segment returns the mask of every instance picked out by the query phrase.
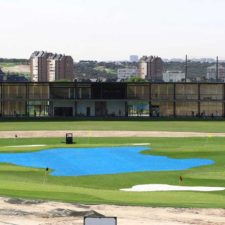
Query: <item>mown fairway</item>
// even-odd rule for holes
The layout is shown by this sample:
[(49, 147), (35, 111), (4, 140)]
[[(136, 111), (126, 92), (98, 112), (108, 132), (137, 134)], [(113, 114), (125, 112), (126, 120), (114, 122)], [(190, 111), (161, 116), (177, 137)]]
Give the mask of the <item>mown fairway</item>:
[(75, 121), (71, 120), (71, 121), (66, 120), (64, 121), (16, 121), (18, 122), (10, 121), (12, 122), (6, 121), (0, 121), (0, 131), (13, 131), (40, 130), (99, 130), (111, 130), (134, 131), (178, 131), (182, 132), (186, 131), (191, 132), (218, 132), (225, 133), (225, 121), (220, 120), (210, 121), (165, 121), (141, 121), (143, 120), (137, 121), (93, 121)]
[[(216, 207), (225, 208), (225, 191), (213, 192), (163, 192), (127, 193), (119, 191), (120, 188), (127, 188), (139, 184), (169, 184), (178, 185), (178, 179), (181, 174), (184, 179), (183, 185), (192, 186), (220, 186), (225, 187), (225, 138), (210, 137), (208, 138), (76, 138), (76, 144), (67, 146), (68, 147), (84, 147), (126, 145), (134, 143), (150, 143), (153, 150), (143, 152), (143, 154), (148, 154), (163, 155), (176, 158), (205, 158), (215, 160), (216, 164), (209, 166), (199, 167), (184, 171), (151, 172), (131, 173), (120, 174), (76, 177), (54, 177), (49, 175), (45, 184), (43, 180), (45, 169), (28, 168), (5, 164), (0, 164), (0, 195), (29, 198), (47, 199), (72, 202), (97, 204), (104, 203), (111, 204), (134, 205), (157, 206), (190, 207)], [(8, 152), (31, 151), (41, 150), (41, 147), (24, 148), (8, 147), (6, 146), (31, 144), (47, 144), (46, 148), (61, 147), (65, 147), (64, 139), (56, 138), (46, 139), (42, 138), (36, 139), (0, 139), (0, 151)]]

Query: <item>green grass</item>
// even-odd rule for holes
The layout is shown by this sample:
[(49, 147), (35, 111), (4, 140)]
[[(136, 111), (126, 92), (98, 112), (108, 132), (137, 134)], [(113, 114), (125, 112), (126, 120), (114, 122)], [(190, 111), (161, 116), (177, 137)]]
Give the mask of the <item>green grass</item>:
[(83, 121), (76, 121), (72, 120), (58, 121), (38, 121), (40, 120), (32, 121), (6, 121), (2, 120), (0, 123), (0, 131), (14, 131), (21, 130), (19, 131), (34, 130), (66, 130), (64, 131), (73, 130), (106, 130), (137, 131), (174, 131), (185, 132), (183, 131), (192, 132), (225, 132), (225, 121), (222, 120), (218, 121), (173, 121), (175, 120), (169, 121), (137, 121), (94, 121), (96, 120), (88, 121), (89, 120)]
[(112, 68), (107, 68), (103, 66), (99, 66), (95, 67), (95, 70), (108, 73), (114, 75), (118, 74), (117, 73), (117, 70), (111, 69)]
[(20, 64), (14, 63), (0, 63), (0, 67), (12, 67)]
[(194, 186), (220, 186), (225, 187), (225, 138), (212, 137), (210, 138), (76, 138), (76, 144), (72, 145), (66, 145), (63, 138), (56, 138), (16, 139), (0, 139), (0, 151), (4, 152), (31, 151), (36, 151), (44, 148), (43, 147), (37, 147), (20, 149), (5, 147), (11, 145), (38, 144), (46, 144), (47, 148), (60, 147), (87, 147), (106, 146), (125, 145), (135, 143), (151, 143), (152, 150), (141, 152), (145, 154), (162, 155), (177, 158), (205, 158), (215, 160), (216, 164), (208, 166), (198, 167), (183, 171), (149, 172), (128, 173), (109, 175), (102, 175), (71, 177), (56, 177), (49, 175), (46, 183), (43, 183), (44, 169), (29, 168), (6, 164), (0, 164), (0, 195), (6, 196), (52, 200), (96, 204), (100, 204), (104, 203), (108, 204), (131, 205), (156, 206), (189, 207), (204, 207), (225, 208), (225, 191), (213, 192), (161, 192), (129, 193), (118, 191), (122, 188), (127, 188), (139, 184), (159, 183), (164, 184), (178, 185), (178, 179), (181, 174), (184, 179), (183, 185)]

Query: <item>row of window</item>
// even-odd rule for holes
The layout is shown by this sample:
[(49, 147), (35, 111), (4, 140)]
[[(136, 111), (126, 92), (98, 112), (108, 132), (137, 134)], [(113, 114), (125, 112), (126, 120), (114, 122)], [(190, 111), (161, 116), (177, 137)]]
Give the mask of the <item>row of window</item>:
[(125, 85), (119, 84), (113, 86), (109, 84), (105, 85), (97, 84), (90, 87), (77, 87), (77, 88), (69, 86), (68, 87), (58, 86), (50, 86), (46, 84), (41, 85), (34, 85), (30, 84), (28, 85), (18, 84), (14, 85), (6, 84), (0, 86), (0, 95), (2, 99), (11, 99), (16, 98), (25, 99), (25, 98), (38, 100), (39, 99), (123, 99), (164, 100), (171, 100), (175, 99), (188, 100), (223, 100), (225, 96), (225, 84), (139, 84), (129, 84)]
[(223, 102), (183, 102), (181, 101), (176, 103), (172, 102), (152, 101), (151, 104), (146, 101), (141, 101), (115, 102), (117, 101), (109, 102), (110, 101), (100, 102), (89, 101), (85, 102), (79, 102), (75, 105), (73, 101), (61, 102), (63, 103), (58, 102), (56, 103), (48, 101), (27, 101), (29, 102), (21, 101), (5, 101), (0, 104), (0, 109), (1, 115), (6, 116), (36, 116), (40, 117), (47, 116), (54, 116), (54, 109), (57, 108), (69, 109), (70, 108), (75, 111), (76, 106), (78, 108), (77, 112), (82, 112), (82, 115), (89, 115), (96, 116), (97, 113), (101, 112), (99, 115), (110, 113), (119, 116), (124, 116), (127, 110), (127, 116), (146, 116), (161, 117), (159, 116), (168, 117), (174, 116), (203, 117), (210, 117), (208, 116), (219, 117), (224, 116), (224, 110), (225, 110)]

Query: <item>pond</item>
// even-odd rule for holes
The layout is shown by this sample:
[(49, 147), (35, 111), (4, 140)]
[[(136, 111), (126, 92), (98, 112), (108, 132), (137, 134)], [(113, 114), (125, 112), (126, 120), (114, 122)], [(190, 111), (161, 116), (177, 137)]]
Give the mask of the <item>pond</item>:
[(22, 166), (38, 168), (49, 168), (53, 170), (51, 175), (58, 176), (80, 176), (87, 175), (110, 174), (114, 174), (132, 172), (155, 171), (184, 170), (200, 166), (210, 165), (214, 163), (214, 160), (193, 158), (194, 159), (175, 159), (163, 156), (144, 155), (139, 152), (150, 148), (146, 146), (124, 146), (122, 147), (109, 147), (87, 148), (61, 148), (49, 149), (35, 152), (17, 153), (0, 153), (0, 162), (8, 163)]

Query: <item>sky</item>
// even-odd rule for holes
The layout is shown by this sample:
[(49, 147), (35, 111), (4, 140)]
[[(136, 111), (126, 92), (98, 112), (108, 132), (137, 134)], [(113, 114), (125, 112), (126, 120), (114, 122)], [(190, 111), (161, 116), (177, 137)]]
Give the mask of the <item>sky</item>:
[(199, 58), (204, 57), (219, 57), (225, 60), (225, 0), (0, 0), (0, 57), (9, 58), (29, 58), (32, 52), (36, 50), (40, 50), (60, 53), (70, 55), (74, 58), (74, 61), (85, 60), (128, 60), (129, 56), (134, 54), (139, 56), (148, 55), (152, 55), (159, 56), (163, 58), (184, 58), (187, 53), (191, 57)]

